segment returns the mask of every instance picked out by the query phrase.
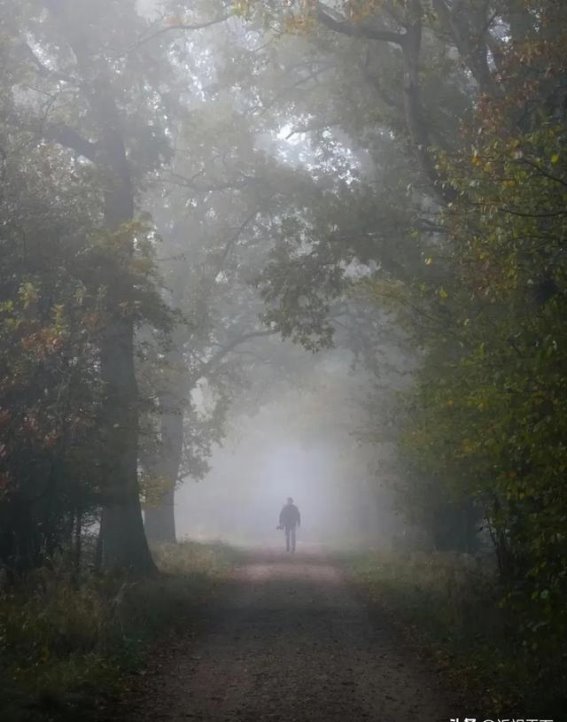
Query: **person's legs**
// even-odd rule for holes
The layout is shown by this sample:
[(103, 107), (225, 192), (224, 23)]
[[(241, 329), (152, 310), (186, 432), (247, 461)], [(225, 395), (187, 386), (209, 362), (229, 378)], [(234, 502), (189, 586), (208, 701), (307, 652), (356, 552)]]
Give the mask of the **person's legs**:
[(286, 551), (290, 552), (290, 528), (286, 526), (285, 529), (286, 547)]
[(290, 531), (291, 537), (291, 551), (295, 553), (296, 545), (296, 531), (295, 527), (291, 527)]

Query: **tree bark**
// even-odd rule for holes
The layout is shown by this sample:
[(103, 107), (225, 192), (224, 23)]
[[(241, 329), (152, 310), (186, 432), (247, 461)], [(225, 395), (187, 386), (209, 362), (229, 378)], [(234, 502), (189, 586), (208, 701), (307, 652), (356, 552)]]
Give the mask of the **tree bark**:
[[(102, 541), (102, 562), (104, 568), (127, 570), (134, 573), (146, 573), (155, 570), (145, 535), (139, 495), (138, 472), (138, 390), (135, 372), (135, 334), (134, 321), (123, 310), (123, 303), (127, 304), (131, 290), (118, 277), (107, 289), (107, 307), (110, 319), (101, 342), (101, 374), (105, 390), (102, 406), (103, 438), (108, 451), (101, 527)], [(101, 127), (99, 163), (105, 174), (108, 187), (104, 195), (104, 221), (107, 229), (111, 234), (133, 220), (134, 212), (134, 194), (129, 163), (121, 133), (118, 113), (107, 82), (100, 78), (93, 83), (91, 103)], [(117, 250), (127, 263), (133, 255), (133, 245), (131, 241)]]
[(141, 511), (137, 470), (138, 462), (138, 423), (137, 390), (134, 367), (134, 330), (132, 322), (126, 319), (115, 319), (106, 329), (101, 350), (101, 373), (105, 387), (102, 409), (103, 440), (106, 453), (103, 463), (105, 482), (101, 526), (102, 568), (126, 570), (135, 573), (151, 572), (154, 568), (144, 531)]
[[(174, 380), (178, 375), (173, 372), (173, 377), (170, 381), (170, 388), (160, 394), (161, 426), (161, 443), (160, 456), (156, 464), (156, 473), (165, 484), (165, 490), (156, 505), (147, 506), (144, 513), (147, 538), (152, 543), (176, 543), (175, 518), (175, 488), (179, 475), (183, 450), (184, 431), (183, 426), (184, 415), (183, 408), (185, 385), (176, 386)], [(170, 359), (177, 364), (182, 363), (182, 354), (178, 349), (170, 353)]]
[[(152, 470), (164, 485), (163, 493), (156, 504), (146, 506), (144, 511), (146, 534), (150, 543), (176, 543), (175, 516), (175, 490), (178, 480), (183, 456), (184, 440), (184, 423), (185, 405), (194, 383), (186, 366), (183, 352), (185, 339), (183, 327), (177, 327), (171, 337), (171, 347), (166, 354), (163, 385), (158, 394), (160, 418), (160, 448)], [(176, 300), (179, 301), (181, 290), (177, 289)]]
[(423, 172), (430, 182), (438, 198), (444, 203), (451, 202), (456, 196), (454, 189), (447, 183), (438, 170), (431, 142), (428, 124), (426, 119), (421, 96), (421, 88), (419, 70), (422, 36), (422, 21), (423, 11), (419, 0), (412, 0), (409, 9), (409, 17), (402, 49), (404, 60), (404, 100), (405, 118), (411, 142)]
[(175, 510), (175, 484), (168, 486), (168, 487), (160, 499), (158, 504), (154, 506), (147, 506), (144, 512), (146, 533), (148, 540), (151, 544), (159, 544), (161, 543), (172, 544), (176, 543)]

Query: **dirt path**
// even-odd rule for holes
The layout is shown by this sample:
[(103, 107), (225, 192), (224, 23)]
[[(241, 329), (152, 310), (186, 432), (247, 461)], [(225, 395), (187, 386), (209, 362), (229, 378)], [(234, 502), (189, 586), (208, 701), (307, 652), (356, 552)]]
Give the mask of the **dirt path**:
[(378, 722), (447, 722), (457, 714), (449, 709), (437, 675), (425, 667), (392, 630), (386, 620), (369, 619), (367, 612), (346, 583), (339, 569), (323, 557), (298, 554), (294, 557), (274, 553), (254, 557), (237, 572), (222, 608), (212, 610), (203, 632), (194, 639), (178, 639), (163, 658), (155, 658), (128, 702), (129, 714), (119, 718), (140, 721), (206, 720), (212, 722), (262, 722), (266, 720), (336, 722), (367, 720)]

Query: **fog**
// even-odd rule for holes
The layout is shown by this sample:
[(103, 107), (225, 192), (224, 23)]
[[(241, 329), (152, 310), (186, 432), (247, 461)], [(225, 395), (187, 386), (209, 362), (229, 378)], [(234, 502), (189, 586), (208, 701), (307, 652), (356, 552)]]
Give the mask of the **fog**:
[[(495, 718), (494, 702), (534, 695), (517, 713), (541, 714), (540, 700), (552, 697), (564, 711), (567, 614), (567, 392), (567, 107), (566, 0), (0, 0), (0, 646), (11, 719), (83, 719), (80, 700), (92, 683), (117, 676), (155, 635), (185, 628), (179, 611), (207, 605), (221, 586), (228, 593), (226, 642), (210, 644), (212, 665), (173, 664), (175, 671), (195, 669), (193, 699), (143, 711), (158, 719), (415, 719), (472, 719), (469, 708), (429, 714), (420, 693), (411, 704), (405, 690), (421, 676), (391, 677), (380, 644), (362, 664), (362, 638), (374, 636), (362, 607), (351, 607), (350, 580), (393, 607), (401, 627), (433, 635), (430, 660), (455, 663), (453, 678), (488, 703), (473, 718)], [(280, 513), (290, 496), (302, 513), (295, 556), (296, 508)], [(364, 715), (369, 675), (378, 693)], [(322, 680), (305, 675), (323, 662), (330, 662)], [(259, 694), (257, 707), (242, 706), (250, 690)], [(314, 683), (313, 714), (303, 714)], [(181, 677), (174, 689), (190, 689)]]
[(302, 513), (302, 523), (298, 535), (298, 548), (370, 546), (389, 546), (400, 523), (394, 512), (387, 480), (387, 450), (369, 446), (358, 439), (364, 420), (360, 410), (360, 394), (364, 392), (365, 375), (350, 368), (349, 355), (334, 351), (313, 356), (282, 342), (282, 349), (298, 363), (293, 381), (277, 385), (275, 394), (269, 391), (252, 412), (238, 410), (230, 415), (227, 435), (221, 446), (216, 447), (210, 459), (210, 471), (200, 483), (187, 478), (176, 493), (175, 506), (176, 529), (179, 537), (203, 540), (222, 540), (239, 544), (271, 546), (282, 544), (281, 531), (276, 530), (279, 512), (287, 497), (292, 497)]

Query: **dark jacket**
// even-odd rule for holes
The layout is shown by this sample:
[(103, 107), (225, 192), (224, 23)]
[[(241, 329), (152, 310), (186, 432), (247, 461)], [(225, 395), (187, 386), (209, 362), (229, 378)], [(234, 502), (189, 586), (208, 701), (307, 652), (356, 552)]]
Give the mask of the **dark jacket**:
[(300, 525), (300, 513), (297, 507), (293, 504), (286, 504), (282, 509), (280, 513), (279, 520), (279, 525), (288, 528), (290, 528)]

